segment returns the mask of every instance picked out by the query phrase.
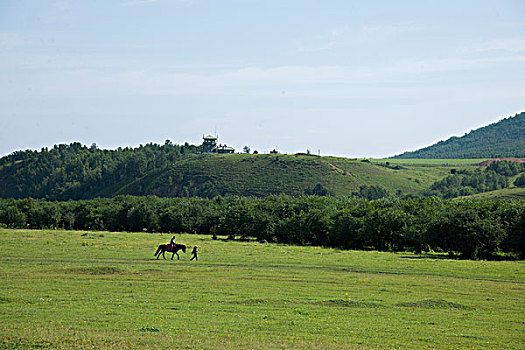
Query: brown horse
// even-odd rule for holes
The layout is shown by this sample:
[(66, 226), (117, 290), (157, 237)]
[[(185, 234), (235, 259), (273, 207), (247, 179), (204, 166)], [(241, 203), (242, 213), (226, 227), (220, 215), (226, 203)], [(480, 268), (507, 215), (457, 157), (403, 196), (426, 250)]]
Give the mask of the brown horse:
[(172, 261), (175, 254), (176, 255), (177, 255), (179, 261), (180, 257), (177, 252), (181, 249), (185, 254), (186, 252), (186, 246), (181, 244), (176, 244), (173, 250), (171, 244), (160, 244), (154, 256), (156, 256), (158, 260), (161, 254), (162, 254), (163, 258), (166, 259), (164, 254), (166, 253), (164, 252), (171, 252), (173, 253), (171, 259)]

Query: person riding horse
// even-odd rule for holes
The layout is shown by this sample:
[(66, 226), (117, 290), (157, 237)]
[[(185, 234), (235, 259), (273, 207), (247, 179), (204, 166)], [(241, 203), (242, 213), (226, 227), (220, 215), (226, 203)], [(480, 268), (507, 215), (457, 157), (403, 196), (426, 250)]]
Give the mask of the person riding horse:
[(170, 244), (171, 251), (174, 251), (176, 246), (175, 240), (175, 236), (174, 235), (171, 239)]
[(176, 244), (175, 248), (171, 250), (171, 245), (169, 244), (161, 244), (154, 255), (158, 260), (161, 255), (162, 255), (165, 260), (165, 252), (171, 252), (172, 254), (171, 260), (173, 260), (174, 256), (177, 255), (177, 259), (180, 260), (180, 256), (177, 252), (181, 249), (185, 254), (186, 252), (186, 246), (182, 244)]

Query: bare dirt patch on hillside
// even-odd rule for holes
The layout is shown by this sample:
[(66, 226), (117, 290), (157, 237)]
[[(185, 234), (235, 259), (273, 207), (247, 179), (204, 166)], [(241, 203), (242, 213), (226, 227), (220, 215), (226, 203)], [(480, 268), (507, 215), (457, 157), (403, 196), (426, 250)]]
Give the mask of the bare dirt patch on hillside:
[(508, 158), (496, 158), (488, 160), (485, 161), (480, 163), (479, 163), (473, 165), (480, 166), (488, 166), (492, 163), (498, 161), (508, 161), (512, 162), (525, 163), (525, 160), (518, 158), (514, 158), (510, 157)]

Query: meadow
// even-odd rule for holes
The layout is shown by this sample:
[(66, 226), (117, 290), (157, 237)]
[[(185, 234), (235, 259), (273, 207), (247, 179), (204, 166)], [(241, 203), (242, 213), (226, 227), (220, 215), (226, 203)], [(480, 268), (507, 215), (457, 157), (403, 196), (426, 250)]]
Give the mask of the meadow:
[(122, 233), (50, 230), (0, 230), (0, 349), (51, 349), (92, 348), (117, 349), (140, 348), (194, 349), (523, 349), (525, 342), (525, 261), (477, 261), (445, 259), (441, 256), (422, 256), (409, 253), (390, 253), (371, 251), (349, 251), (316, 247), (302, 247), (242, 241), (211, 240), (211, 236), (176, 234), (178, 243), (200, 246), (199, 261), (190, 261), (190, 249), (177, 260), (155, 259), (153, 255), (158, 245), (169, 241), (172, 235), (165, 233)]

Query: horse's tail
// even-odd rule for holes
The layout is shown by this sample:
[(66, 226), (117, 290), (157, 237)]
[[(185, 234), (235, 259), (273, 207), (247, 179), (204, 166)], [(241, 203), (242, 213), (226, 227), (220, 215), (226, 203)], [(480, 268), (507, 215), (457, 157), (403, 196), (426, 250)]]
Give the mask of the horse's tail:
[(159, 246), (155, 254), (153, 255), (156, 256), (161, 253), (162, 249), (162, 245), (159, 245)]

